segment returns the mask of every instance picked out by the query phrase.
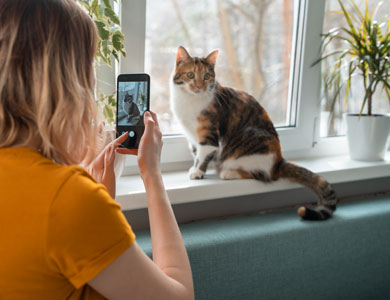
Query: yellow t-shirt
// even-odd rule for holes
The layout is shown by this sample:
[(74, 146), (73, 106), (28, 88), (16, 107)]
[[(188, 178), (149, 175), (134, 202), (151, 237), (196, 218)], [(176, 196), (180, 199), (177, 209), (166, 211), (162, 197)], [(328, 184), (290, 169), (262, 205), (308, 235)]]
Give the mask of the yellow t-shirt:
[(38, 151), (27, 148), (0, 148), (0, 300), (33, 299), (105, 299), (86, 284), (123, 253), (133, 242), (136, 237), (121, 211), (120, 206), (109, 195), (105, 187), (97, 182), (81, 167), (59, 165), (41, 155)]

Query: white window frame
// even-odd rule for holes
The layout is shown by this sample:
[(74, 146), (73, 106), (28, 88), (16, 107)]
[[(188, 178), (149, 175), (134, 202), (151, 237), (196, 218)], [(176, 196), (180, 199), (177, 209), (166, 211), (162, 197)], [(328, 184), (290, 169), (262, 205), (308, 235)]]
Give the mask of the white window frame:
[[(319, 55), (325, 10), (325, 0), (300, 0), (298, 3), (299, 9), (298, 25), (294, 27), (296, 32), (294, 36), (292, 57), (296, 57), (291, 67), (290, 86), (293, 85), (291, 97), (296, 97), (297, 110), (296, 127), (277, 128), (281, 141), (284, 157), (289, 158), (296, 158), (342, 154), (346, 153), (347, 145), (345, 137), (319, 139), (320, 96), (321, 92), (321, 64), (312, 65)], [(122, 29), (125, 36), (125, 44), (127, 55), (116, 68), (116, 75), (120, 73), (133, 73), (144, 72), (145, 56), (146, 6), (146, 1), (132, 0), (123, 1), (120, 8), (122, 19)], [(162, 154), (162, 166), (169, 166), (172, 170), (172, 164), (176, 164), (177, 169), (190, 164), (192, 160), (187, 141), (183, 135), (164, 136), (164, 146)], [(137, 163), (135, 157), (127, 156), (124, 174), (128, 175), (137, 172)], [(153, 102), (153, 94), (150, 101)], [(172, 62), (172, 69), (175, 63)], [(153, 84), (153, 77), (150, 82)]]

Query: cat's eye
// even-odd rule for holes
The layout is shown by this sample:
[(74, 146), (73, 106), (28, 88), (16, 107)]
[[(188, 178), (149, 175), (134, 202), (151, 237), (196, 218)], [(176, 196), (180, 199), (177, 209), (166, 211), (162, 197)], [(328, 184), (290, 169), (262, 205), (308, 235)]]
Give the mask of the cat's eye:
[(206, 80), (210, 79), (210, 74), (208, 73), (207, 72), (204, 76), (204, 80)]
[(195, 77), (193, 72), (188, 72), (187, 74), (188, 78), (193, 79)]

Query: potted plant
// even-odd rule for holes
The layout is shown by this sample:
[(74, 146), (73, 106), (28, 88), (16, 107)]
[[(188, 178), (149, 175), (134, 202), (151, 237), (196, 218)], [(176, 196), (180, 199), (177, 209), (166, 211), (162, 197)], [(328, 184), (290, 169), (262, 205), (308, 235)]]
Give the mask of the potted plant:
[[(359, 113), (346, 115), (347, 125), (347, 133), (351, 159), (370, 161), (370, 160), (383, 160), (387, 147), (390, 128), (390, 115), (372, 114), (374, 95), (381, 87), (390, 102), (390, 19), (380, 24), (374, 19), (378, 6), (370, 13), (368, 0), (365, 1), (365, 11), (363, 12), (353, 0), (348, 1), (351, 5), (351, 11), (347, 10), (342, 1), (338, 0), (341, 9), (338, 13), (342, 15), (346, 22), (346, 26), (335, 28), (323, 35), (321, 51), (321, 57), (314, 64), (333, 57), (334, 63), (324, 74), (324, 93), (332, 92), (332, 113), (336, 104), (343, 95), (346, 104), (350, 97), (352, 77), (356, 75), (363, 82), (364, 93), (360, 96), (361, 108)], [(328, 52), (329, 44), (336, 41), (341, 42), (341, 48)]]
[[(123, 42), (124, 40), (124, 36), (121, 30), (119, 17), (115, 12), (111, 4), (111, 0), (77, 0), (81, 6), (91, 17), (94, 21), (97, 27), (99, 36), (98, 47), (95, 58), (95, 64), (98, 65), (103, 63), (111, 67), (113, 59), (117, 60), (119, 63), (120, 56), (126, 56), (126, 54)], [(115, 90), (109, 96), (97, 90), (97, 103), (103, 115), (106, 122), (111, 125), (115, 122), (114, 114), (116, 107), (116, 103)], [(118, 2), (118, 0), (113, 1)]]
[[(126, 56), (124, 45), (124, 36), (121, 30), (119, 17), (115, 12), (111, 4), (111, 0), (78, 0), (78, 2), (83, 9), (89, 14), (96, 24), (98, 31), (98, 46), (95, 58), (95, 67), (102, 63), (112, 67), (112, 61), (115, 60), (119, 62), (120, 56)], [(104, 118), (105, 122), (111, 126), (110, 129), (105, 129), (105, 135), (102, 142), (102, 147), (115, 138), (115, 130), (112, 126), (115, 120), (116, 100), (115, 89), (111, 94), (107, 95), (96, 89), (97, 100), (96, 101), (100, 111)], [(126, 156), (117, 154), (115, 161), (115, 174), (119, 177), (123, 170)], [(114, 2), (118, 2), (118, 0), (114, 0)]]

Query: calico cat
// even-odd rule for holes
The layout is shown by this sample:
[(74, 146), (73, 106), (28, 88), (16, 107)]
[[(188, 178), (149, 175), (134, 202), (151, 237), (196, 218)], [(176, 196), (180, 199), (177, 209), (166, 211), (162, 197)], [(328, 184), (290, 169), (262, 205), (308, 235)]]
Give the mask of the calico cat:
[(129, 93), (127, 92), (124, 99), (123, 104), (123, 109), (127, 114), (127, 122), (131, 122), (133, 118), (140, 115), (140, 112), (137, 106), (133, 101), (133, 95), (129, 95)]
[(267, 183), (283, 178), (299, 183), (311, 189), (319, 198), (317, 206), (311, 207), (300, 207), (297, 213), (305, 220), (324, 220), (331, 217), (336, 208), (337, 198), (335, 192), (327, 181), (319, 175), (285, 160), (282, 155), (278, 135), (266, 110), (250, 94), (220, 85), (216, 80), (215, 66), (219, 50), (212, 51), (206, 58), (191, 57), (184, 47), (179, 47), (177, 52), (175, 69), (171, 81), (171, 109), (181, 124), (188, 140), (194, 156), (194, 164), (189, 173), (190, 179), (202, 179), (210, 162), (215, 161), (217, 171), (221, 179), (253, 178)]

